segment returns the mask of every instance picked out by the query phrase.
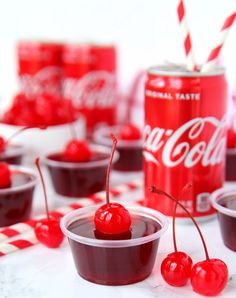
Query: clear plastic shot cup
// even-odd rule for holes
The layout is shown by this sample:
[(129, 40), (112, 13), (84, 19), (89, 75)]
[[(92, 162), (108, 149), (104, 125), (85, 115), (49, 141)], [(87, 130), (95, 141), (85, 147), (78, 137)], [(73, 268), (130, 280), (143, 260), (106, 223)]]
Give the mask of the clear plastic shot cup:
[[(49, 172), (55, 192), (60, 196), (67, 198), (77, 198), (82, 197), (101, 191), (105, 189), (106, 173), (108, 164), (110, 158), (111, 150), (105, 146), (94, 145), (90, 145), (91, 151), (93, 156), (91, 160), (86, 162), (72, 162), (66, 161), (63, 157), (63, 152), (54, 152), (47, 154), (43, 157), (43, 161), (49, 171)], [(112, 162), (116, 162), (118, 158), (118, 154), (116, 151)]]
[[(119, 154), (119, 158), (114, 165), (114, 169), (118, 171), (129, 172), (135, 172), (143, 170), (143, 139), (135, 140), (122, 140), (118, 138), (117, 149)], [(98, 129), (94, 132), (94, 141), (99, 144), (111, 147), (112, 146), (112, 142), (110, 137), (111, 133), (117, 136), (119, 135), (119, 131), (121, 130), (122, 126), (113, 126), (109, 127), (102, 127)]]
[(168, 224), (167, 219), (164, 215), (157, 211), (151, 209), (138, 206), (126, 206), (130, 213), (132, 222), (130, 231), (121, 235), (105, 235), (98, 232), (95, 228), (93, 220), (94, 215), (99, 206), (95, 205), (73, 211), (64, 216), (61, 221), (61, 228), (63, 232), (68, 239), (73, 256), (75, 265), (78, 273), (82, 278), (94, 283), (106, 285), (124, 285), (138, 282), (148, 277), (152, 271), (154, 265), (160, 239), (163, 234), (167, 229)]
[(37, 177), (33, 171), (25, 167), (17, 166), (10, 166), (11, 176), (11, 186), (4, 188), (0, 188), (0, 227), (11, 225), (20, 222), (24, 221), (30, 218), (30, 215), (32, 207), (33, 195), (36, 183), (37, 183)]
[(16, 145), (10, 144), (12, 145), (8, 145), (6, 149), (2, 152), (0, 152), (0, 162), (5, 162), (9, 164), (21, 165), (23, 157), (24, 156), (26, 152), (26, 148), (22, 145)]
[(221, 188), (211, 194), (211, 201), (212, 205), (217, 211), (217, 215), (224, 244), (227, 247), (231, 250), (236, 251), (236, 188), (233, 189)]

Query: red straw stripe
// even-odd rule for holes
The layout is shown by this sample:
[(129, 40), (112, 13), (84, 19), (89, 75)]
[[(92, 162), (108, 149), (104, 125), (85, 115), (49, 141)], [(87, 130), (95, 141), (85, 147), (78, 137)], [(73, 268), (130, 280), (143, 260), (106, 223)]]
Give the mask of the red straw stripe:
[(184, 42), (184, 45), (187, 56), (191, 50), (192, 46), (191, 47), (191, 42), (190, 35), (188, 34)]
[(233, 13), (226, 19), (224, 24), (223, 25), (221, 30), (224, 30), (232, 26), (232, 25), (234, 21), (236, 16), (236, 12)]
[(179, 18), (180, 23), (184, 17), (185, 13), (185, 11), (183, 1), (180, 1), (180, 2), (177, 9), (178, 14)]
[(8, 228), (4, 229), (1, 233), (2, 234), (8, 237), (8, 238), (13, 237), (20, 234), (21, 233), (15, 230), (10, 228)]
[(10, 244), (18, 248), (19, 249), (23, 249), (34, 245), (34, 244), (27, 240), (23, 239), (18, 239), (20, 240), (17, 240), (9, 242), (9, 244)]

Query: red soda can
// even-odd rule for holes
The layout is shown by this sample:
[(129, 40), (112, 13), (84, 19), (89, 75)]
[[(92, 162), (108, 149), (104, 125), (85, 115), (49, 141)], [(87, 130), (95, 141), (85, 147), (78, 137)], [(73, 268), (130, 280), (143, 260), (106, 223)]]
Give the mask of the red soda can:
[(71, 100), (78, 111), (85, 115), (88, 131), (92, 132), (95, 127), (104, 124), (113, 125), (116, 121), (116, 109), (115, 105), (116, 91), (116, 50), (114, 46), (106, 46), (83, 44), (69, 44), (64, 47), (63, 56), (63, 64), (64, 82), (63, 86), (64, 98)]
[(33, 97), (40, 94), (44, 93), (57, 96), (61, 96), (62, 90), (62, 46), (61, 44), (32, 41), (20, 41), (17, 46), (18, 68), (19, 81), (20, 85), (21, 92), (25, 94), (28, 97)]
[[(191, 72), (180, 66), (160, 66), (149, 69), (145, 86), (145, 114), (144, 147), (145, 195), (145, 204), (149, 207), (156, 209), (169, 216), (173, 214), (174, 203), (165, 197), (150, 193), (149, 188), (152, 185), (169, 193), (179, 200), (190, 211), (193, 216), (207, 218), (213, 214), (215, 210), (211, 207), (209, 198), (212, 191), (223, 186), (224, 178), (226, 137), (226, 108), (227, 86), (223, 67), (217, 67), (209, 73)], [(181, 208), (177, 208), (177, 217), (183, 218), (188, 216)], [(184, 186), (190, 182), (193, 187), (179, 197)]]

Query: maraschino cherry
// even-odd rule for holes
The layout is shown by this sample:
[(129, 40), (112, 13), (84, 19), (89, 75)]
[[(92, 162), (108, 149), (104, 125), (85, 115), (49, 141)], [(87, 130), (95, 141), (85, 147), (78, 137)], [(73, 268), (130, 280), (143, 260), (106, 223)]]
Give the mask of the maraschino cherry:
[(71, 132), (73, 138), (66, 144), (64, 151), (64, 155), (67, 161), (74, 162), (86, 162), (90, 160), (92, 155), (92, 153), (87, 142), (86, 141), (78, 140), (76, 134), (75, 128), (73, 124), (70, 124)]
[(127, 124), (123, 125), (119, 133), (119, 138), (122, 140), (137, 140), (141, 138), (141, 132), (139, 128), (133, 124)]
[(45, 129), (48, 127), (46, 126), (26, 126), (21, 128), (15, 132), (6, 140), (2, 137), (0, 135), (0, 153), (4, 151), (5, 151), (6, 148), (9, 143), (11, 143), (12, 139), (16, 137), (18, 135), (22, 133), (23, 131), (35, 128), (41, 129)]
[(199, 294), (207, 296), (215, 296), (219, 294), (225, 287), (227, 283), (228, 279), (228, 269), (226, 264), (222, 260), (214, 258), (210, 260), (206, 244), (200, 229), (196, 221), (187, 209), (179, 202), (173, 197), (167, 193), (163, 191), (158, 189), (154, 186), (150, 188), (151, 192), (166, 196), (180, 206), (188, 215), (193, 222), (196, 227), (198, 231), (203, 244), (204, 249), (206, 258), (206, 260), (196, 263), (192, 268), (190, 277), (191, 283), (193, 290)]
[(7, 163), (3, 162), (0, 162), (0, 186), (1, 190), (3, 188), (9, 188), (11, 185), (11, 172)]
[(106, 179), (106, 204), (102, 205), (96, 212), (94, 218), (95, 227), (98, 232), (105, 234), (121, 234), (126, 233), (130, 230), (131, 222), (131, 218), (129, 212), (125, 207), (118, 203), (110, 203), (109, 192), (109, 181), (111, 166), (117, 143), (117, 140), (113, 135), (111, 136), (113, 144), (110, 159), (107, 170)]
[[(173, 236), (174, 252), (171, 253), (167, 255), (167, 256), (163, 261), (161, 265), (161, 272), (162, 276), (167, 283), (173, 286), (180, 287), (186, 285), (190, 277), (193, 262), (190, 256), (185, 253), (186, 252), (178, 251), (177, 246), (176, 240), (175, 225), (176, 214), (177, 204), (175, 204), (175, 209), (174, 209), (172, 225)], [(181, 194), (191, 187), (191, 185), (189, 182), (182, 190)]]
[(35, 163), (39, 173), (43, 189), (46, 213), (47, 217), (42, 219), (38, 220), (34, 228), (35, 233), (36, 237), (41, 243), (50, 248), (55, 248), (59, 247), (62, 242), (64, 238), (64, 236), (60, 228), (59, 219), (53, 218), (49, 213), (47, 196), (46, 189), (43, 176), (40, 167), (39, 162), (39, 158), (36, 158)]
[(236, 134), (235, 130), (231, 127), (229, 129), (228, 127), (227, 134), (227, 148), (235, 148), (236, 146)]

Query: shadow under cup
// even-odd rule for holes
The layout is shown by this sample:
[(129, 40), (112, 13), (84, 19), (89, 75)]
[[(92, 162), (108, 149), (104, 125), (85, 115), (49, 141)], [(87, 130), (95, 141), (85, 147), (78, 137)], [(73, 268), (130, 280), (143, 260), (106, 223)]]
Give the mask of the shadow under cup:
[[(61, 229), (68, 238), (77, 271), (80, 276), (87, 280), (98, 284), (109, 285), (124, 285), (138, 282), (148, 277), (152, 271), (154, 265), (160, 238), (167, 228), (167, 218), (159, 212), (148, 208), (140, 207), (126, 207), (129, 211), (131, 215), (133, 229), (135, 224), (135, 220), (142, 219), (141, 224), (146, 231), (143, 236), (137, 238), (133, 237), (110, 239), (97, 237), (96, 232), (93, 231), (93, 217), (99, 206), (90, 206), (72, 212), (63, 217), (61, 221)], [(90, 221), (90, 237), (86, 237), (85, 234), (72, 231), (71, 226), (75, 223), (84, 220)], [(158, 227), (153, 230), (151, 226), (152, 224)], [(94, 232), (95, 237), (91, 237)]]
[(217, 211), (217, 215), (220, 227), (222, 239), (226, 247), (233, 251), (236, 251), (236, 189), (229, 189), (221, 188), (212, 193), (211, 197), (211, 201), (213, 206)]

